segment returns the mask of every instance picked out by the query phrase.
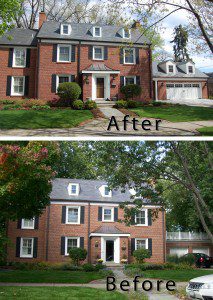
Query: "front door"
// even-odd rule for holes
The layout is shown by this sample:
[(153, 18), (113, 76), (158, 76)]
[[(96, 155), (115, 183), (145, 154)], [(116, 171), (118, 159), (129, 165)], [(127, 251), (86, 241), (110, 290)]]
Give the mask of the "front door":
[(97, 90), (96, 94), (97, 96), (95, 97), (100, 98), (104, 98), (104, 78), (97, 78), (97, 83), (96, 87), (97, 85)]
[(112, 240), (107, 240), (106, 243), (106, 261), (114, 261), (114, 241)]

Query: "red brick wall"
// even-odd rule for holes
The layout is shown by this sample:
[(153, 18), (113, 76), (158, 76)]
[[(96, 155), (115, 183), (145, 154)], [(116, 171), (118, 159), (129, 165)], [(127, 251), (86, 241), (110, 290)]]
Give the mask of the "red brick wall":
[(213, 256), (213, 248), (212, 244), (207, 242), (189, 241), (182, 241), (178, 242), (176, 241), (174, 242), (167, 242), (166, 245), (166, 253), (169, 254), (171, 248), (188, 248), (188, 252), (191, 253), (193, 252), (193, 248), (197, 248), (208, 247), (210, 250), (209, 256)]

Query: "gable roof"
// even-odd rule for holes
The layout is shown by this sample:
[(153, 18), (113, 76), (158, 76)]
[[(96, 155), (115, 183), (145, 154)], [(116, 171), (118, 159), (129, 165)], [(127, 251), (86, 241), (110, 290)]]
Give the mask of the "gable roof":
[(7, 32), (4, 36), (0, 37), (0, 45), (22, 46), (35, 46), (37, 45), (37, 41), (36, 37), (37, 37), (38, 30), (27, 29), (19, 28), (13, 28), (11, 31)]

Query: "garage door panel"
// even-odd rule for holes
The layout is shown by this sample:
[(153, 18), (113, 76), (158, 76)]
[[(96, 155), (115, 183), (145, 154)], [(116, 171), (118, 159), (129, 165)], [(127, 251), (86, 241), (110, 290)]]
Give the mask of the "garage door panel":
[(200, 248), (197, 247), (195, 248), (193, 248), (192, 251), (194, 253), (201, 253), (209, 255), (209, 248), (207, 247), (198, 247)]
[(188, 253), (188, 248), (182, 247), (173, 247), (175, 248), (170, 248), (170, 254), (173, 255), (178, 255), (179, 257), (184, 255)]
[(192, 83), (175, 83), (177, 84), (168, 83), (166, 86), (167, 95), (167, 99), (173, 100), (177, 99), (178, 100), (184, 99), (182, 100), (189, 99), (197, 99), (201, 97), (201, 91), (200, 84)]

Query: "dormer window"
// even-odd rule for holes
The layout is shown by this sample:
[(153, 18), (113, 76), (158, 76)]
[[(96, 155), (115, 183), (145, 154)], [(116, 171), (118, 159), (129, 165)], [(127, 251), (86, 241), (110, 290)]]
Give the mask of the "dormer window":
[(108, 187), (109, 186), (105, 186), (104, 191), (105, 196), (110, 196), (110, 191)]
[(194, 73), (193, 66), (188, 66), (188, 72), (190, 73)]
[(174, 66), (173, 65), (169, 65), (168, 67), (169, 69), (169, 73), (173, 73), (174, 71)]
[(102, 196), (103, 197), (112, 197), (112, 192), (107, 185), (102, 185), (99, 189)]
[(130, 30), (125, 28), (123, 30), (123, 38), (129, 39), (130, 37)]
[(101, 37), (102, 35), (102, 31), (101, 27), (93, 27), (93, 36), (96, 37)]
[(61, 27), (61, 34), (64, 35), (70, 35), (71, 33), (71, 25), (67, 24), (62, 24)]
[(71, 183), (68, 185), (68, 191), (69, 195), (74, 196), (80, 195), (79, 194), (79, 184)]

